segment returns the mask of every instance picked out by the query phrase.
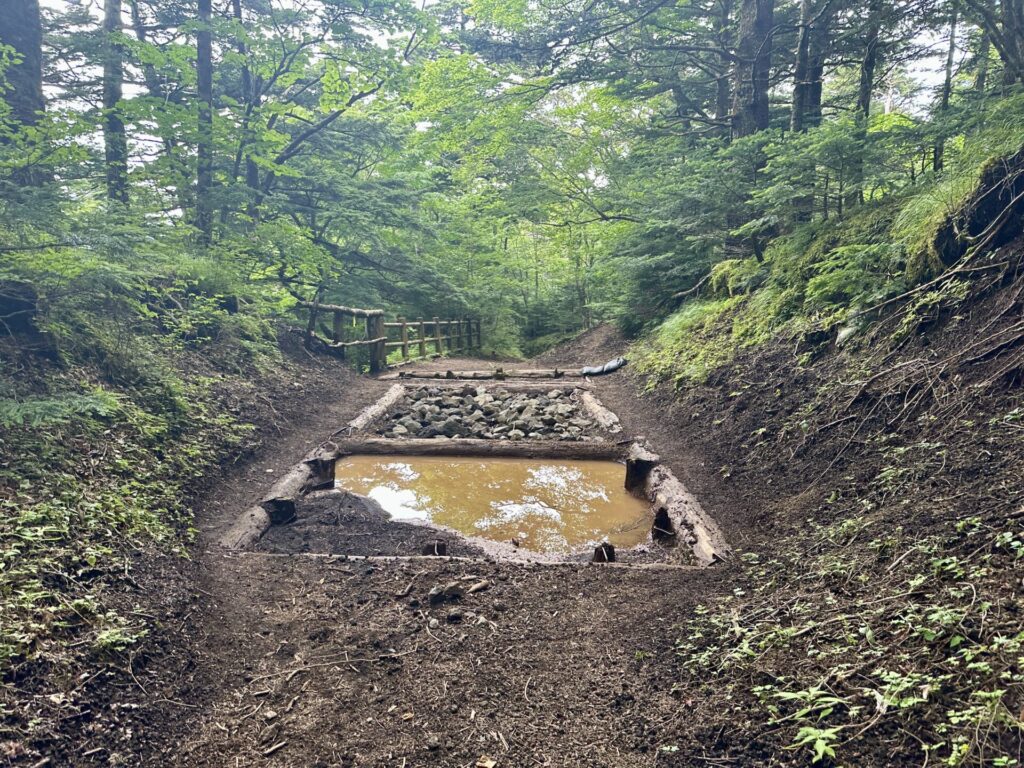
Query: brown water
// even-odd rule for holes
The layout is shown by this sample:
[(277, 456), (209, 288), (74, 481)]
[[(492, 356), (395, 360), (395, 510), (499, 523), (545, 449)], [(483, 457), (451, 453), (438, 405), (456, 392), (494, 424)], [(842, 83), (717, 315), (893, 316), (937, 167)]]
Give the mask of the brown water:
[(625, 467), (615, 462), (589, 460), (566, 462), (511, 458), (420, 457), (395, 455), (391, 456), (351, 456), (336, 462), (336, 485), (374, 499), (396, 520), (413, 521), (419, 520), (454, 529), (464, 534), (505, 542), (516, 539), (523, 548), (541, 552), (567, 553), (608, 541), (619, 547), (635, 546), (646, 539), (651, 523), (648, 503), (628, 494), (624, 488)]

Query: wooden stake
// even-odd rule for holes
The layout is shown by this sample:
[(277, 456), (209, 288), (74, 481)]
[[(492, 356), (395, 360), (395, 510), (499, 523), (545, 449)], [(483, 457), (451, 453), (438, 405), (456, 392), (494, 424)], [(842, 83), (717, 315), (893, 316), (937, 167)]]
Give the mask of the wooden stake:
[(398, 321), (401, 325), (400, 331), (401, 349), (403, 360), (409, 360), (409, 345), (408, 326), (405, 317), (397, 317)]

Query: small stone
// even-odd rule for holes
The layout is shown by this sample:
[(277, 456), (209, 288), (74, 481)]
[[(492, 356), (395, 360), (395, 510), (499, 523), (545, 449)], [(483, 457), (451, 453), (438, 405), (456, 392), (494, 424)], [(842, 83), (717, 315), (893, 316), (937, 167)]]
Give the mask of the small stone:
[(512, 431), (508, 433), (508, 438), (515, 440), (521, 439), (525, 437), (525, 433), (521, 430), (517, 429), (513, 429)]
[(432, 629), (437, 629), (440, 625), (439, 620), (435, 618), (431, 618), (428, 623), (428, 627)]
[(460, 623), (463, 619), (465, 614), (461, 610), (457, 609), (453, 609), (448, 613), (447, 618), (448, 623)]
[(401, 425), (397, 425), (392, 428), (391, 433), (394, 436), (403, 436), (409, 434), (409, 430), (405, 427)]
[(428, 594), (429, 602), (433, 605), (437, 605), (447, 601), (456, 601), (462, 599), (464, 592), (462, 587), (456, 582), (452, 582), (444, 586), (438, 585), (432, 588)]
[(487, 590), (490, 586), (490, 582), (485, 579), (477, 582), (472, 585), (468, 588), (468, 594), (475, 594)]

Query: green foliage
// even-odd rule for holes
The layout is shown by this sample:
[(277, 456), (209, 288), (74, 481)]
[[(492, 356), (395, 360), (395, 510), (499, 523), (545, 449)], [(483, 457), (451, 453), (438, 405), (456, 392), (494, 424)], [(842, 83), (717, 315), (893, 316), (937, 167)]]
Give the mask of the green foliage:
[(7, 428), (24, 425), (33, 428), (37, 428), (69, 423), (77, 417), (97, 417), (106, 418), (114, 415), (118, 410), (119, 401), (116, 395), (98, 388), (96, 391), (88, 394), (71, 394), (55, 397), (40, 397), (23, 400), (11, 399), (0, 399), (0, 426)]

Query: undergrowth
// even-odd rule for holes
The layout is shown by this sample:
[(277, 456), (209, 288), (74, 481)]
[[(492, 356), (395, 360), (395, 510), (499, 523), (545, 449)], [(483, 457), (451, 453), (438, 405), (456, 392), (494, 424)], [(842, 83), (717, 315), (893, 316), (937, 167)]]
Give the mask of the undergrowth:
[(1024, 368), (1024, 248), (1019, 240), (1001, 248), (969, 250), (958, 263), (944, 269), (933, 246), (937, 233), (977, 191), (978, 180), (995, 153), (1014, 153), (1021, 147), (1019, 127), (997, 120), (987, 132), (993, 143), (970, 139), (951, 172), (936, 184), (864, 206), (844, 221), (808, 223), (769, 245), (762, 260), (724, 261), (710, 273), (703, 298), (691, 300), (635, 347), (636, 362), (652, 386), (671, 381), (695, 409), (704, 408), (723, 441), (737, 439), (722, 477), (758, 487), (759, 531), (771, 544), (742, 551), (733, 593), (709, 601), (678, 628), (678, 692), (704, 702), (692, 751), (667, 742), (665, 756), (769, 760), (770, 764), (1016, 766), (1024, 759), (1024, 651), (1019, 578), (1024, 569), (1024, 477), (1020, 474)]
[(0, 377), (0, 714), (5, 737), (21, 740), (35, 727), (18, 715), (17, 703), (26, 686), (48, 682), (60, 689), (76, 670), (118, 653), (135, 652), (153, 628), (151, 617), (132, 611), (122, 594), (133, 583), (138, 563), (164, 554), (185, 557), (193, 534), (188, 495), (213, 467), (251, 442), (254, 428), (246, 414), (260, 395), (260, 370), (274, 368), (280, 357), (271, 325), (254, 312), (238, 311), (215, 287), (193, 278), (105, 290), (101, 312), (88, 288), (92, 275), (41, 312), (39, 322), (54, 347), (48, 358), (18, 349), (11, 339), (0, 351), (6, 364)]

